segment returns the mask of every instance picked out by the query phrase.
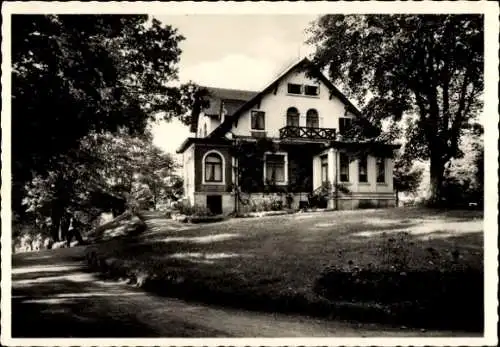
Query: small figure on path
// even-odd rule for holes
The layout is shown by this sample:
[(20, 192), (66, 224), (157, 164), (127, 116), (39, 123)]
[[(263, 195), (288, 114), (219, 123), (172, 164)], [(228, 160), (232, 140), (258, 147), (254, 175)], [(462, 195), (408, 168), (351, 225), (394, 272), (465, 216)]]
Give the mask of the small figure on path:
[(66, 235), (67, 247), (70, 247), (73, 237), (75, 237), (79, 244), (83, 244), (83, 240), (81, 234), (81, 227), (82, 223), (79, 222), (76, 218), (73, 213), (69, 212), (69, 224)]

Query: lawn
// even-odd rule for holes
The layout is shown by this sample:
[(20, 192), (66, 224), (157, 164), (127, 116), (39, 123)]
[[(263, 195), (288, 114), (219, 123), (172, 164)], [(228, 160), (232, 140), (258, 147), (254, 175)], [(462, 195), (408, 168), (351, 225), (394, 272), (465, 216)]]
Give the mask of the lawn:
[[(394, 317), (420, 310), (423, 315), (428, 314), (423, 307), (442, 301), (440, 293), (449, 299), (453, 298), (463, 310), (476, 309), (473, 319), (483, 307), (476, 307), (482, 296), (464, 302), (460, 292), (466, 295), (482, 294), (482, 285), (478, 284), (467, 290), (470, 283), (482, 282), (483, 256), (483, 217), (480, 211), (437, 211), (411, 208), (304, 213), (282, 216), (230, 220), (209, 225), (188, 225), (174, 222), (154, 213), (145, 213), (143, 217), (150, 228), (139, 236), (116, 239), (93, 247), (91, 251), (106, 260), (108, 269), (113, 268), (121, 274), (133, 273), (144, 286), (164, 294), (185, 297), (215, 303), (272, 310), (303, 312), (309, 314), (324, 314), (350, 319), (376, 311), (374, 319), (382, 319), (383, 313), (392, 312), (386, 316)], [(418, 302), (410, 311), (401, 312), (400, 303), (406, 300)], [(455, 311), (443, 306), (449, 312), (451, 320), (458, 319)], [(391, 298), (380, 293), (396, 293)]]

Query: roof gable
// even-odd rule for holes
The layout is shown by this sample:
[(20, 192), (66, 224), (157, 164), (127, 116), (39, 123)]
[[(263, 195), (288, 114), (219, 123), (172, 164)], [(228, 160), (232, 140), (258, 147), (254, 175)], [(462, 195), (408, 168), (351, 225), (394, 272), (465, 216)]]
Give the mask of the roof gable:
[(230, 118), (226, 118), (208, 137), (212, 137), (223, 136), (231, 127), (234, 121), (236, 121), (243, 113), (251, 108), (266, 94), (274, 90), (279, 83), (289, 74), (293, 71), (298, 70), (305, 70), (309, 72), (311, 76), (317, 78), (327, 86), (330, 91), (331, 95), (334, 95), (340, 99), (343, 103), (347, 105), (348, 110), (360, 117), (361, 113), (357, 107), (353, 105), (351, 101), (337, 88), (333, 85), (315, 65), (307, 58), (302, 58), (300, 61), (286, 69), (273, 80), (270, 84), (240, 107)]

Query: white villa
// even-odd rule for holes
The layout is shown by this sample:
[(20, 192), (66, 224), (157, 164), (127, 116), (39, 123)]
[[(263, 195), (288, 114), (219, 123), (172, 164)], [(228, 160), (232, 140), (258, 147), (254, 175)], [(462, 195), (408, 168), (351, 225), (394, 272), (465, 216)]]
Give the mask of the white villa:
[[(191, 132), (196, 135), (186, 139), (177, 152), (183, 154), (185, 194), (190, 203), (207, 207), (215, 213), (229, 213), (235, 210), (239, 203), (235, 196), (235, 188), (238, 184), (236, 170), (238, 159), (231, 150), (236, 141), (254, 143), (264, 138), (275, 143), (277, 150), (263, 154), (262, 167), (255, 167), (262, 179), (262, 188), (271, 180), (274, 184), (293, 196), (293, 208), (307, 205), (308, 194), (316, 191), (329, 182), (328, 207), (334, 209), (352, 209), (360, 207), (390, 207), (395, 205), (395, 193), (393, 187), (393, 158), (384, 153), (391, 153), (399, 147), (392, 144), (358, 142), (346, 139), (343, 135), (353, 119), (363, 115), (307, 58), (301, 61), (288, 68), (261, 91), (248, 91), (214, 88), (208, 88), (210, 106), (192, 114)], [(247, 193), (251, 200), (258, 201), (270, 197), (283, 196), (257, 189)], [(353, 159), (348, 154), (361, 149), (368, 149), (367, 154)], [(340, 185), (348, 189), (347, 193), (339, 189)], [(312, 72), (306, 73), (306, 66)]]

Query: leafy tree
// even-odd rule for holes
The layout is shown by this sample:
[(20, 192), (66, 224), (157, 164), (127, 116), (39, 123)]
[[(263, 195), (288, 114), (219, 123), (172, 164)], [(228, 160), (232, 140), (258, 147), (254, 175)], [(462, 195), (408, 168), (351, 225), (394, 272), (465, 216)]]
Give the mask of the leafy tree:
[(170, 182), (172, 175), (172, 170), (177, 167), (171, 156), (165, 153), (159, 147), (150, 146), (143, 158), (143, 162), (140, 167), (136, 171), (136, 178), (137, 182), (141, 187), (141, 191), (143, 195), (142, 199), (145, 204), (154, 208), (160, 203), (160, 200), (164, 200), (168, 197), (173, 196), (173, 192)]
[(169, 104), (169, 108), (171, 111), (171, 115), (177, 116), (182, 123), (189, 126), (192, 123), (191, 114), (198, 114), (204, 109), (209, 107), (210, 105), (209, 99), (210, 93), (207, 88), (199, 86), (190, 80), (189, 82), (182, 84), (176, 92), (174, 100), (176, 101)]
[(412, 162), (410, 162), (400, 155), (396, 159), (394, 162), (394, 169), (393, 184), (396, 195), (396, 207), (399, 203), (399, 192), (415, 193), (419, 187), (420, 183), (422, 179), (423, 172), (423, 168), (412, 165)]
[(430, 160), (431, 200), (438, 203), (441, 199), (445, 166), (450, 160), (461, 155), (459, 147), (464, 128), (476, 115), (482, 104), (481, 99), (483, 88), (483, 17), (479, 15), (327, 15), (321, 17), (311, 28), (311, 37), (308, 42), (317, 47), (313, 62), (322, 67), (327, 67), (330, 76), (335, 82), (344, 84), (351, 95), (364, 105), (364, 113), (375, 124), (380, 124), (381, 120), (387, 118), (398, 120), (405, 114), (415, 115), (407, 134), (409, 152), (416, 158)]
[(50, 216), (51, 224), (51, 235), (54, 240), (58, 240), (65, 235), (66, 231), (61, 221), (65, 211), (78, 212), (84, 224), (91, 224), (102, 212), (111, 211), (115, 215), (124, 211), (126, 207), (142, 206), (154, 200), (153, 192), (162, 185), (162, 175), (167, 176), (175, 168), (173, 160), (170, 156), (151, 144), (150, 139), (142, 137), (135, 137), (122, 132), (118, 134), (107, 133), (103, 134), (92, 133), (81, 140), (78, 149), (71, 151), (72, 155), (66, 155), (57, 170), (50, 171), (46, 176), (38, 175), (25, 186), (23, 203), (26, 207), (26, 211), (34, 215), (38, 220), (43, 221)]
[(467, 132), (463, 138), (461, 148), (464, 154), (461, 158), (452, 159), (446, 167), (443, 188), (443, 195), (450, 206), (459, 206), (470, 202), (474, 202), (481, 206), (483, 202), (484, 192), (484, 148), (480, 132), (473, 130)]
[(14, 15), (12, 21), (12, 62), (12, 135), (13, 207), (16, 212), (21, 213), (22, 187), (34, 178), (52, 180), (57, 189), (52, 189), (54, 216), (60, 215), (67, 201), (66, 193), (69, 175), (66, 171), (73, 151), (80, 146), (80, 140), (90, 133), (114, 132), (125, 130), (132, 134), (143, 134), (150, 115), (159, 110), (167, 110), (164, 116), (167, 120), (177, 115), (179, 100), (179, 89), (168, 85), (177, 78), (177, 68), (180, 52), (178, 45), (183, 38), (176, 30), (144, 15)]

